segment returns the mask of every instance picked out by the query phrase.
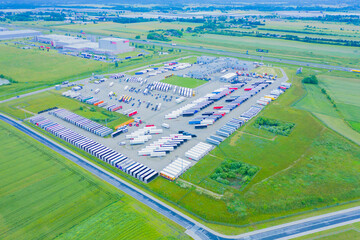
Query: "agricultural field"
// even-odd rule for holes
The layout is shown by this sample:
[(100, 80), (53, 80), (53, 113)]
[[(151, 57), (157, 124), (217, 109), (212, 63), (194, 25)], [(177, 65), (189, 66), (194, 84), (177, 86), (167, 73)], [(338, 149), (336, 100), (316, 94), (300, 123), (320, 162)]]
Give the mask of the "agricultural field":
[(267, 31), (276, 30), (279, 34), (286, 32), (289, 34), (294, 34), (302, 37), (302, 33), (307, 35), (307, 36), (336, 38), (349, 39), (355, 40), (354, 38), (360, 37), (360, 27), (355, 25), (349, 24), (344, 25), (344, 24), (333, 22), (308, 21), (306, 20), (291, 20), (275, 21), (269, 20), (265, 22), (265, 26), (260, 26), (258, 30), (265, 29)]
[[(41, 237), (47, 239), (67, 239), (71, 238), (82, 239), (100, 238), (105, 239), (128, 239), (134, 236), (138, 236), (143, 239), (190, 239), (184, 232), (185, 230), (169, 221), (159, 214), (90, 174), (82, 170), (81, 168), (22, 133), (0, 121), (0, 162), (1, 166), (0, 207), (1, 216), (0, 223), (0, 239), (32, 239)], [(20, 172), (18, 166), (22, 166)]]
[[(59, 54), (55, 51), (48, 52), (37, 49), (21, 49), (9, 44), (8, 46), (0, 44), (0, 50), (1, 54), (0, 61), (0, 73), (10, 78), (14, 81), (12, 84), (0, 86), (0, 99), (8, 98), (21, 91), (30, 91), (38, 87), (52, 86), (66, 80), (72, 80), (84, 78), (91, 75), (94, 72), (102, 72), (110, 69), (110, 65), (106, 63), (75, 57)], [(19, 64), (21, 64), (21, 68), (19, 68)]]
[(93, 34), (109, 35), (117, 37), (134, 38), (139, 35), (142, 39), (146, 39), (149, 30), (164, 29), (176, 29), (178, 30), (185, 29), (188, 27), (195, 27), (201, 25), (196, 23), (171, 22), (165, 22), (154, 21), (150, 22), (133, 23), (125, 24), (111, 22), (107, 22), (94, 24), (90, 23), (85, 25), (79, 24), (75, 24), (59, 26), (54, 26), (55, 29), (73, 31), (82, 31), (86, 33)]
[[(305, 89), (307, 92), (306, 96), (294, 105), (297, 108), (309, 111), (315, 115), (328, 126), (343, 135), (360, 145), (360, 135), (357, 127), (360, 122), (360, 104), (359, 106), (360, 97), (357, 90), (360, 85), (360, 79), (358, 75), (353, 73), (325, 72), (322, 72), (317, 75), (319, 81), (319, 85), (305, 84)], [(323, 93), (325, 89), (326, 94)], [(327, 95), (331, 98), (330, 100)]]
[(162, 80), (160, 81), (162, 82), (178, 86), (182, 87), (191, 88), (195, 88), (202, 85), (206, 83), (208, 81), (196, 79), (188, 77), (183, 77), (175, 75), (173, 76), (172, 76)]
[(350, 24), (344, 24), (333, 22), (326, 22), (303, 20), (292, 20), (286, 19), (278, 20), (280, 19), (275, 20), (267, 19), (264, 23), (266, 25), (261, 25), (256, 28), (252, 29), (236, 28), (229, 28), (233, 31), (253, 33), (256, 32), (263, 34), (288, 35), (296, 36), (300, 38), (310, 37), (315, 38), (335, 39), (350, 40), (356, 40), (360, 35), (360, 30), (359, 26)]
[(52, 90), (21, 98), (1, 104), (0, 107), (0, 111), (4, 112), (16, 118), (20, 119), (24, 119), (32, 116), (40, 111), (55, 107), (67, 109), (77, 114), (90, 119), (104, 125), (107, 123), (109, 127), (113, 128), (118, 125), (130, 119), (130, 118), (126, 116), (116, 112), (110, 112), (98, 107), (85, 104), (73, 99), (64, 97), (60, 95), (60, 93), (54, 90)]

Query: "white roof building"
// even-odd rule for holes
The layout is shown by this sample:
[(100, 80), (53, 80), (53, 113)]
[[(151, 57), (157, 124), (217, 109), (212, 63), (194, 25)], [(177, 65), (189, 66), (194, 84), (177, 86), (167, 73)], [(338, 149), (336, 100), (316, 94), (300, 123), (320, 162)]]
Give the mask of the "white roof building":
[(20, 38), (34, 37), (42, 34), (41, 33), (41, 32), (33, 30), (14, 30), (12, 31), (0, 31), (0, 40), (7, 40), (11, 39)]

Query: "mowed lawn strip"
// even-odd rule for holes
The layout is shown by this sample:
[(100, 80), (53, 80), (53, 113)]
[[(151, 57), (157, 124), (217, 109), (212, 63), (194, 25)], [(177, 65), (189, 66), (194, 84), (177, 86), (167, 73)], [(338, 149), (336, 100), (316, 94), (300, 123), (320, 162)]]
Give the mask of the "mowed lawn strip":
[(170, 84), (177, 86), (189, 88), (195, 88), (204, 84), (208, 81), (196, 79), (188, 77), (183, 77), (174, 75), (174, 76), (169, 77), (162, 80), (160, 81), (162, 82)]
[(11, 78), (18, 82), (7, 85), (0, 86), (0, 98), (16, 92), (42, 86), (47, 86), (54, 85), (73, 78), (78, 79), (83, 76), (84, 78), (94, 72), (100, 72), (108, 69), (110, 64), (76, 57), (63, 55), (54, 50), (48, 51), (42, 51), (36, 48), (24, 50), (13, 46), (7, 46), (0, 44), (0, 50), (1, 54), (0, 61), (0, 73)]
[(52, 90), (28, 96), (11, 101), (0, 104), (0, 110), (15, 117), (20, 119), (24, 119), (33, 116), (32, 113), (36, 114), (40, 111), (55, 107), (64, 108), (70, 111), (87, 118), (104, 125), (107, 123), (109, 128), (113, 128), (118, 125), (130, 119), (130, 118), (120, 113), (107, 111), (106, 109), (80, 102), (80, 101), (62, 96), (58, 91)]
[[(62, 157), (24, 134), (0, 121), (0, 152), (1, 180), (0, 191), (1, 195), (0, 206), (1, 217), (0, 222), (0, 239), (28, 239), (39, 238), (52, 239), (56, 238), (65, 239), (73, 238), (80, 239), (98, 238), (107, 239), (128, 239), (134, 236), (140, 236), (144, 239), (157, 239), (168, 238), (189, 239), (182, 228), (166, 219), (154, 211), (96, 178)], [(3, 169), (4, 166), (9, 166), (10, 161), (14, 167)], [(24, 164), (31, 167), (18, 169)], [(10, 189), (9, 185), (15, 187)]]

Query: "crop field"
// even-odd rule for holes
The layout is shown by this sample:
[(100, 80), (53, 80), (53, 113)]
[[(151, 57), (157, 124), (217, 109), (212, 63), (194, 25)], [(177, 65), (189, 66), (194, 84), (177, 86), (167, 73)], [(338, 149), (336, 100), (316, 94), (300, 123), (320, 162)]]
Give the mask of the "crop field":
[[(261, 55), (287, 59), (292, 59), (302, 61), (312, 62), (335, 65), (342, 66), (360, 67), (359, 62), (359, 52), (358, 48), (354, 47), (340, 46), (321, 44), (308, 43), (277, 39), (246, 37), (227, 36), (212, 34), (205, 34), (194, 36), (191, 34), (185, 34), (182, 38), (173, 40), (175, 42), (184, 45), (188, 45), (206, 48), (209, 48), (244, 53), (249, 50), (249, 54), (256, 55)], [(256, 49), (260, 47), (269, 50), (269, 54), (263, 53), (257, 53)], [(226, 41), (226, 45), (222, 44)]]
[(232, 31), (247, 32), (252, 32), (254, 31), (265, 34), (268, 33), (273, 34), (290, 35), (297, 36), (302, 38), (306, 37), (321, 38), (355, 40), (360, 36), (360, 30), (359, 26), (348, 24), (345, 25), (340, 23), (332, 22), (309, 21), (307, 20), (286, 20), (284, 19), (280, 21), (273, 21), (270, 19), (265, 21), (265, 26), (262, 25), (255, 29), (231, 28)]
[(108, 123), (108, 127), (114, 128), (116, 126), (130, 119), (130, 118), (122, 114), (115, 112), (110, 112), (102, 108), (85, 104), (73, 99), (64, 97), (54, 90), (52, 90), (21, 98), (8, 102), (0, 104), (0, 110), (12, 116), (20, 119), (24, 119), (29, 117), (35, 114), (40, 111), (55, 107), (67, 109), (77, 114), (85, 117), (102, 124)]
[[(352, 73), (342, 73), (332, 72), (330, 73), (322, 73), (318, 75), (319, 81), (320, 81), (319, 86), (315, 85), (307, 84), (305, 86), (307, 93), (305, 97), (295, 104), (295, 107), (301, 109), (306, 110), (314, 114), (329, 127), (355, 142), (360, 144), (360, 135), (357, 127), (360, 120), (360, 104), (359, 106), (360, 97), (357, 90), (360, 86), (360, 77)], [(327, 97), (320, 89), (324, 88), (334, 102), (336, 109)]]
[(283, 30), (298, 31), (303, 31), (317, 33), (315, 32), (343, 36), (341, 35), (355, 37), (360, 35), (360, 27), (355, 25), (349, 24), (345, 25), (340, 23), (332, 22), (309, 21), (305, 20), (292, 20), (274, 21), (270, 20), (266, 22), (265, 26), (260, 26), (260, 28), (277, 29)]
[(182, 87), (191, 88), (195, 88), (202, 85), (206, 83), (208, 81), (196, 79), (188, 77), (183, 77), (174, 75), (174, 76), (161, 80), (161, 82), (162, 82), (178, 86)]
[(319, 75), (320, 85), (326, 89), (329, 94), (334, 100), (341, 113), (343, 114), (345, 120), (356, 121), (360, 122), (360, 95), (358, 90), (360, 86), (360, 76), (354, 74), (343, 76), (337, 76), (341, 73), (328, 73)]
[[(9, 85), (0, 86), (0, 99), (2, 98), (9, 97), (19, 91), (30, 90), (35, 87), (55, 85), (65, 80), (78, 79), (90, 75), (94, 72), (100, 72), (109, 69), (109, 64), (91, 60), (59, 54), (54, 51), (47, 52), (36, 49), (20, 49), (13, 46), (6, 46), (0, 43), (0, 50), (1, 54), (0, 61), (0, 74), (10, 77), (16, 82)], [(21, 64), (21, 68), (19, 68), (19, 64)]]
[(297, 108), (305, 110), (316, 113), (319, 113), (327, 115), (334, 117), (339, 117), (339, 115), (338, 114), (333, 106), (322, 92), (319, 86), (310, 84), (305, 84), (305, 88), (307, 92), (307, 93), (306, 97), (305, 97), (295, 105)]
[(1, 166), (0, 205), (1, 218), (0, 223), (0, 239), (32, 239), (36, 238), (53, 239), (67, 239), (71, 238), (82, 239), (98, 238), (103, 239), (128, 239), (133, 236), (137, 236), (142, 239), (189, 239), (183, 229), (169, 221), (157, 213), (88, 173), (61, 156), (51, 151), (29, 137), (0, 121), (0, 162)]
[(179, 29), (177, 30), (185, 29), (188, 27), (195, 27), (201, 25), (194, 23), (172, 22), (167, 22), (151, 21), (153, 22), (131, 23), (127, 24), (123, 24), (111, 22), (92, 24), (80, 25), (82, 24), (75, 24), (59, 26), (55, 26), (54, 28), (63, 30), (78, 31), (82, 31), (86, 33), (97, 34), (110, 35), (119, 37), (134, 38), (138, 35), (140, 35), (142, 39), (146, 39), (149, 30), (164, 29)]

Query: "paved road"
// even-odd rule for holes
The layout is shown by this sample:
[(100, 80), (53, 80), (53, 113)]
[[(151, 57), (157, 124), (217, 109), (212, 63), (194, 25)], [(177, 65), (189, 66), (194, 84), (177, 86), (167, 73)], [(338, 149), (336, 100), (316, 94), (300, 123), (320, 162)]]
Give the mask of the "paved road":
[(0, 120), (1, 120), (11, 125), (72, 161), (100, 178), (116, 187), (120, 190), (131, 196), (185, 228), (187, 233), (196, 239), (217, 239), (221, 240), (230, 239), (236, 239), (240, 240), (251, 239), (261, 240), (280, 239), (288, 239), (294, 236), (326, 227), (330, 228), (342, 223), (348, 223), (356, 221), (360, 221), (360, 207), (350, 209), (310, 218), (269, 228), (234, 236), (229, 236), (218, 233), (206, 227), (200, 223), (183, 214), (175, 209), (126, 182), (72, 152), (24, 125), (20, 122), (14, 120), (4, 115), (0, 114)]

